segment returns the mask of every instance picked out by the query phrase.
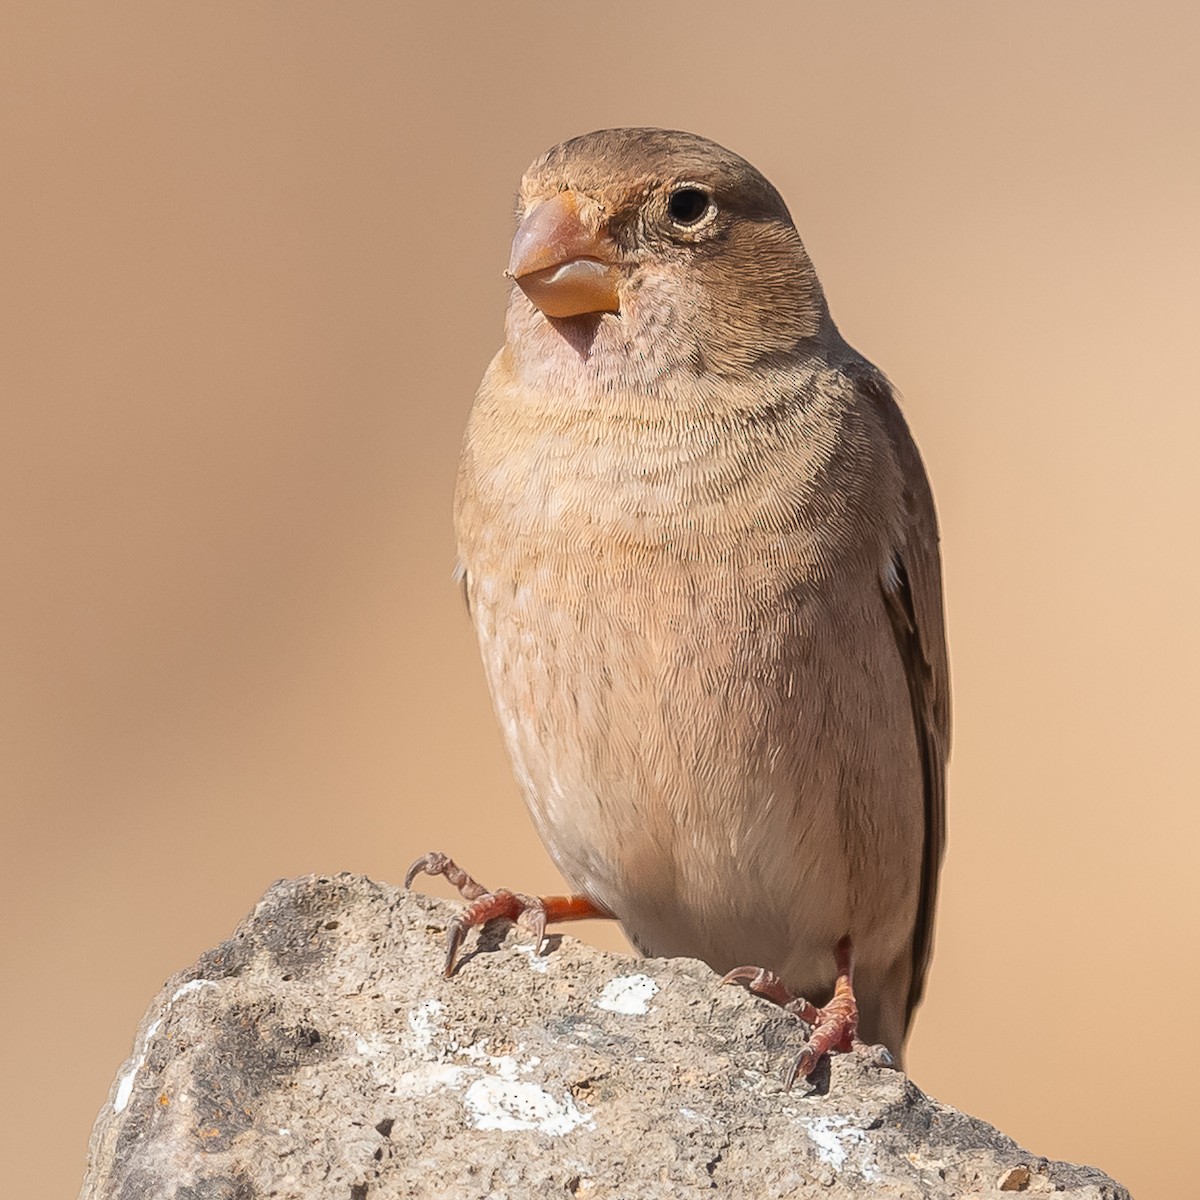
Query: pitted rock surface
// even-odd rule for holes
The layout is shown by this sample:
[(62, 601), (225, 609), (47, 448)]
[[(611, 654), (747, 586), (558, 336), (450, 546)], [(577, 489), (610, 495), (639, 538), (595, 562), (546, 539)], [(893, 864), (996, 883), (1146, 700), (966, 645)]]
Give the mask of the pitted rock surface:
[(909, 1079), (858, 1054), (836, 1056), (814, 1081), (785, 1093), (782, 1078), (802, 1039), (799, 1025), (766, 1002), (718, 982), (709, 968), (695, 961), (632, 959), (554, 937), (549, 954), (535, 955), (526, 935), (495, 927), (471, 937), (455, 978), (442, 978), (443, 938), (455, 906), (346, 874), (277, 882), (230, 938), (170, 981), (149, 1008), (93, 1131), (81, 1200), (387, 1200), (400, 1197), (471, 1198), (845, 1197), (902, 1198), (998, 1197), (1009, 1191), (1092, 1200), (1128, 1200), (1128, 1192), (1096, 1169), (1040, 1159), (988, 1125), (926, 1097)]

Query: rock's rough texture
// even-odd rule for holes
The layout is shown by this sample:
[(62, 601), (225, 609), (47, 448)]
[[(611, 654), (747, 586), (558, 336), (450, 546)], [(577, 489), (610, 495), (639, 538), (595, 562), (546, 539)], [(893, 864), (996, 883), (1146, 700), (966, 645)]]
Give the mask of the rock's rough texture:
[(785, 1094), (781, 1078), (801, 1039), (798, 1025), (767, 1003), (718, 982), (707, 966), (691, 961), (635, 960), (601, 952), (569, 939), (538, 958), (524, 935), (487, 931), (451, 981), (441, 976), (443, 937), (451, 906), (355, 876), (289, 880), (274, 885), (232, 937), (168, 983), (147, 1014), (95, 1126), (81, 1200), (378, 1200), (405, 1197), (502, 1198), (815, 1197), (1000, 1197), (1002, 1190), (1103, 1200), (1126, 1200), (1127, 1192), (1097, 1170), (1038, 1159), (986, 1124), (926, 1098), (906, 1077), (854, 1055), (836, 1057), (818, 1082)]

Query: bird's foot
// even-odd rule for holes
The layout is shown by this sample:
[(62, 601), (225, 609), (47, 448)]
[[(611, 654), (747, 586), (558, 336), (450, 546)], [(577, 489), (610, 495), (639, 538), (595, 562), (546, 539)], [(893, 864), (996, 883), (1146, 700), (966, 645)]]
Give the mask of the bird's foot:
[(786, 1076), (785, 1089), (790, 1090), (798, 1078), (809, 1076), (822, 1056), (830, 1052), (848, 1052), (854, 1049), (868, 1049), (877, 1056), (882, 1048), (868, 1047), (857, 1038), (858, 1009), (852, 986), (852, 954), (849, 936), (840, 939), (836, 949), (837, 976), (833, 996), (825, 1006), (818, 1007), (792, 992), (774, 972), (754, 966), (736, 967), (723, 977), (722, 983), (745, 982), (749, 991), (772, 1001), (811, 1027), (808, 1043), (797, 1057)]
[(613, 918), (613, 913), (580, 895), (533, 896), (504, 889), (491, 891), (478, 882), (442, 852), (430, 852), (414, 861), (405, 875), (405, 887), (409, 888), (418, 874), (443, 875), (469, 904), (448, 926), (444, 972), (447, 978), (453, 974), (458, 952), (467, 933), (472, 927), (484, 925), (494, 919), (507, 919), (532, 932), (535, 937), (535, 952), (541, 952), (547, 923), (590, 918)]

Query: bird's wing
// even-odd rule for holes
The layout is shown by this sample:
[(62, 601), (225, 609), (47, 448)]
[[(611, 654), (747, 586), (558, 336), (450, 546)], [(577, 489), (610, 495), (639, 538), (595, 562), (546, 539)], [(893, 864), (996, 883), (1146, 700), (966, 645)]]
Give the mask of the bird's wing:
[(871, 372), (855, 379), (859, 390), (884, 420), (904, 482), (905, 517), (891, 560), (881, 578), (881, 588), (907, 678), (924, 786), (925, 837), (919, 902), (912, 944), (912, 971), (907, 1002), (908, 1021), (921, 998), (932, 948), (938, 877), (945, 845), (945, 777), (950, 745), (949, 669), (944, 623), (938, 525), (932, 494), (920, 455), (901, 413), (890, 385), (879, 373)]
[(471, 609), (467, 571), (466, 565), (459, 557), (455, 562), (453, 574), (453, 580), (459, 590), (463, 602), (470, 615)]

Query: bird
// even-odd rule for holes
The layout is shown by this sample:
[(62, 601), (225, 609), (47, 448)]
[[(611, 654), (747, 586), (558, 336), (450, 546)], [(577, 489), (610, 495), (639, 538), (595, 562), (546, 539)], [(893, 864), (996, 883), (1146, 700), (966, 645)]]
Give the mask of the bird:
[(520, 183), (503, 346), (488, 366), (468, 418), (454, 499), (459, 571), (512, 768), (539, 835), (573, 892), (547, 898), (483, 886), (441, 851), (419, 857), (407, 874), (445, 875), (471, 904), (450, 926), (446, 974), (469, 928), (505, 916), (543, 935), (547, 921), (613, 916), (642, 954), (695, 957), (799, 1015), (811, 1029), (787, 1081), (809, 1074), (825, 1052), (878, 1043), (898, 1066), (928, 970), (944, 837), (950, 703), (937, 516), (925, 468), (888, 378), (843, 339), (781, 193), (747, 160), (698, 134), (655, 128), (611, 128), (569, 139), (535, 159)]

